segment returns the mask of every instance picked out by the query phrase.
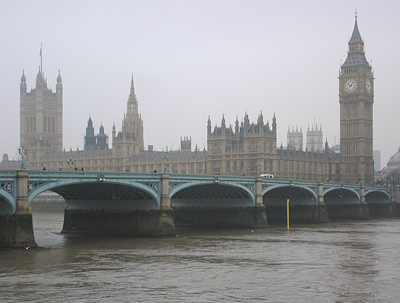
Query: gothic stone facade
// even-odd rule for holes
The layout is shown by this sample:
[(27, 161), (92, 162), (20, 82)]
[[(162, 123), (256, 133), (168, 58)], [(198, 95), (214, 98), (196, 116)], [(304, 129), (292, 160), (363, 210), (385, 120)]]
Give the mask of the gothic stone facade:
[(59, 72), (57, 79), (56, 90), (54, 94), (51, 89), (47, 89), (47, 83), (44, 77), (43, 71), (39, 68), (36, 80), (36, 88), (27, 93), (27, 87), (26, 78), (23, 71), (20, 86), (20, 144), (24, 146), (29, 152), (28, 158), (30, 163), (38, 163), (43, 158), (45, 154), (55, 152), (61, 152), (63, 143), (62, 139), (63, 133), (63, 92), (62, 79)]
[(93, 124), (90, 117), (86, 134), (84, 150), (68, 151), (62, 150), (62, 91), (61, 75), (57, 77), (56, 94), (48, 89), (42, 71), (39, 71), (36, 82), (36, 88), (27, 93), (25, 75), (21, 79), (21, 142), (28, 150), (27, 158), (29, 169), (82, 169), (93, 171), (125, 171), (145, 173), (161, 172), (197, 174), (241, 175), (254, 176), (261, 173), (268, 173), (280, 178), (355, 182), (365, 177), (365, 182), (373, 184), (372, 131), (373, 77), (370, 66), (366, 61), (363, 46), (356, 19), (352, 37), (349, 42), (348, 56), (341, 68), (339, 79), (341, 153), (334, 153), (329, 147), (326, 141), (324, 148), (302, 150), (298, 145), (288, 144), (288, 148), (277, 147), (277, 121), (274, 113), (271, 124), (265, 123), (262, 112), (255, 123), (250, 121), (246, 113), (242, 122), (236, 119), (234, 127), (226, 125), (224, 116), (220, 126), (211, 127), (211, 118), (207, 124), (207, 149), (199, 150), (196, 145), (193, 151), (190, 138), (181, 138), (181, 149), (173, 151), (155, 151), (151, 145), (145, 150), (143, 134), (143, 122), (140, 115), (132, 77), (130, 93), (127, 103), (127, 112), (122, 121), (122, 130), (117, 132), (114, 124), (112, 131), (112, 149), (108, 145), (108, 137), (100, 130), (102, 143), (100, 148), (93, 130)]
[(283, 149), (283, 147), (277, 148), (277, 138), (276, 134), (277, 128), (277, 124), (275, 115), (273, 116), (271, 127), (269, 122), (265, 123), (262, 113), (258, 116), (257, 123), (250, 123), (247, 113), (239, 127), (239, 122), (236, 118), (235, 127), (234, 131), (232, 126), (226, 127), (225, 119), (223, 118), (220, 127), (216, 127), (211, 131), (211, 119), (208, 120), (207, 139), (208, 145), (207, 160), (208, 174), (257, 176), (257, 174), (268, 173), (280, 178), (312, 180), (340, 181), (340, 155), (332, 152), (326, 143), (324, 151), (304, 151), (293, 148)]

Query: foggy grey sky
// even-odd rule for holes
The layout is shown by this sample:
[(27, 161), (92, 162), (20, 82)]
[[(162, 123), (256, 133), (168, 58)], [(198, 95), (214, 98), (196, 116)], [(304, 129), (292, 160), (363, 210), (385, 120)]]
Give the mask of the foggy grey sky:
[(0, 27), (2, 44), (1, 69), (1, 126), (0, 155), (7, 153), (14, 159), (18, 158), (19, 134), (19, 86), (23, 68), (27, 79), (28, 90), (34, 88), (40, 62), (40, 44), (43, 43), (43, 71), (49, 87), (55, 91), (56, 77), (60, 69), (64, 88), (64, 149), (83, 149), (83, 139), (89, 116), (92, 117), (96, 134), (102, 122), (109, 139), (114, 121), (119, 132), (129, 94), (131, 75), (134, 75), (135, 89), (144, 125), (145, 146), (152, 144), (158, 150), (179, 148), (181, 136), (192, 136), (192, 149), (197, 144), (201, 150), (206, 146), (207, 117), (211, 116), (212, 126), (219, 125), (224, 114), (227, 125), (234, 123), (237, 116), (241, 122), (246, 111), (255, 123), (261, 110), (265, 121), (276, 115), (278, 127), (278, 145), (286, 145), (287, 126), (302, 127), (305, 145), (307, 127), (315, 122), (321, 126), (330, 146), (338, 142), (339, 130), (338, 74), (341, 63), (346, 58), (348, 41), (354, 26), (354, 12), (357, 7), (359, 28), (365, 44), (366, 56), (375, 71), (374, 148), (382, 151), (382, 168), (400, 145), (398, 133), (399, 125), (400, 64), (399, 60), (400, 34), (399, 2), (391, 1), (224, 1), (220, 0), (184, 1), (6, 1), (0, 0)]

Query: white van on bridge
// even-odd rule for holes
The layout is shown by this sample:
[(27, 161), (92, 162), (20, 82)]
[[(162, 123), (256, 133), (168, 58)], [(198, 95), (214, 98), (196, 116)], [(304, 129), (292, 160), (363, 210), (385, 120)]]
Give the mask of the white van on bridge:
[(273, 178), (275, 177), (271, 174), (265, 173), (263, 174), (261, 174), (260, 177), (265, 178)]

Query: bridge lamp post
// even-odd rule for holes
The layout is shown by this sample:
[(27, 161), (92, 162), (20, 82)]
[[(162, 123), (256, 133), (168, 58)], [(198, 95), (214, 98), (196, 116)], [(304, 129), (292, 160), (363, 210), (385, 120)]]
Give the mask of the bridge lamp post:
[(166, 163), (168, 160), (168, 156), (164, 153), (163, 153), (162, 157), (163, 163), (164, 168), (163, 166), (163, 172), (166, 173), (167, 171)]
[(69, 166), (70, 170), (72, 170), (72, 167), (74, 163), (72, 159), (69, 159), (67, 162), (67, 163)]
[(27, 151), (22, 144), (18, 149), (18, 151), (21, 156), (21, 164), (20, 168), (21, 170), (25, 169), (24, 162), (24, 156), (26, 155)]
[(319, 171), (320, 177), (320, 181), (322, 181), (322, 169), (320, 166)]
[(104, 176), (104, 174), (99, 174), (98, 177), (99, 182), (105, 182), (106, 180)]
[(259, 178), (260, 174), (260, 163), (258, 160), (256, 166), (257, 164), (257, 175)]

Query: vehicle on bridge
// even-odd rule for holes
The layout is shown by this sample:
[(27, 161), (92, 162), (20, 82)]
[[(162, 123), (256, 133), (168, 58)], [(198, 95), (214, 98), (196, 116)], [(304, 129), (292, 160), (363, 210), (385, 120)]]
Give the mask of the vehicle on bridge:
[(261, 174), (260, 177), (265, 178), (273, 178), (275, 177), (271, 174), (265, 173), (263, 174)]

